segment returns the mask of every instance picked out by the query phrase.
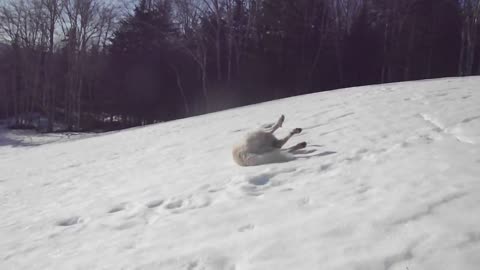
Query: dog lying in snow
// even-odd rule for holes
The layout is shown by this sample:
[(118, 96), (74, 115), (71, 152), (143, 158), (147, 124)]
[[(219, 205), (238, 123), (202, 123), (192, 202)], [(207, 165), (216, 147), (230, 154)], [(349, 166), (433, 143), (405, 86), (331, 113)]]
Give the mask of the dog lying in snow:
[(303, 130), (300, 128), (295, 128), (284, 139), (277, 139), (273, 134), (278, 128), (282, 127), (285, 117), (282, 115), (275, 124), (262, 127), (262, 128), (248, 134), (240, 144), (234, 146), (232, 153), (234, 161), (241, 166), (253, 166), (270, 163), (285, 162), (295, 158), (291, 153), (306, 147), (306, 142), (302, 142), (290, 148), (282, 149), (282, 148), (289, 139), (296, 134), (298, 134)]

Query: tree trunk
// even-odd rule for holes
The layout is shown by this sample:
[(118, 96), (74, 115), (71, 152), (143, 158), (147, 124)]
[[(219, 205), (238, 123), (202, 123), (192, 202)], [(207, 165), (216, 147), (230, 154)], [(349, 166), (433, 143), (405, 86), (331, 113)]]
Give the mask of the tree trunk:
[(207, 84), (207, 77), (206, 64), (205, 66), (201, 68), (202, 78), (202, 90), (205, 102), (205, 112), (208, 113), (210, 109), (210, 104), (208, 95)]
[(458, 76), (463, 76), (464, 74), (464, 66), (465, 48), (465, 31), (462, 29), (460, 44), (459, 62), (458, 65)]
[(233, 39), (230, 35), (228, 42), (228, 47), (227, 72), (227, 80), (229, 84), (231, 82), (232, 74), (232, 56), (233, 44), (232, 39)]
[(412, 57), (415, 36), (414, 33), (415, 29), (415, 25), (413, 24), (409, 34), (409, 37), (407, 51), (405, 68), (404, 69), (403, 80), (408, 81), (410, 78), (410, 72)]
[(221, 53), (220, 34), (220, 27), (221, 26), (217, 25), (216, 38), (216, 57), (217, 75), (217, 80), (220, 81), (222, 80), (221, 61)]
[(176, 80), (177, 86), (180, 92), (184, 106), (185, 114), (185, 115), (187, 118), (190, 114), (190, 110), (188, 104), (188, 103), (184, 90), (181, 80), (179, 72), (177, 68), (173, 65), (171, 65), (172, 68), (176, 76)]
[(215, 37), (216, 41), (215, 42), (216, 52), (216, 56), (217, 76), (217, 80), (220, 82), (222, 79), (222, 74), (221, 53), (221, 17), (218, 0), (214, 0), (214, 5), (216, 20), (216, 26)]
[(47, 132), (52, 132), (54, 131), (55, 113), (55, 104), (56, 100), (55, 95), (55, 87), (52, 85), (50, 85), (48, 103), (48, 123)]

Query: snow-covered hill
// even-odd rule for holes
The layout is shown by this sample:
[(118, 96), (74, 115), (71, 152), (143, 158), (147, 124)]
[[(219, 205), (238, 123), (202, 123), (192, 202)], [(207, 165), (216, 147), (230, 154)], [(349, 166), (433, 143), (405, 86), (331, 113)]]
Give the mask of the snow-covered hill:
[[(38, 141), (36, 137), (23, 138), (3, 130), (0, 135), (0, 269), (183, 269), (187, 270), (214, 269), (236, 270), (297, 269), (399, 269), (480, 269), (480, 76), (458, 79), (453, 78), (353, 88), (291, 98), (188, 119), (85, 138), (64, 138)], [(303, 158), (286, 163), (243, 168), (233, 164), (230, 147), (249, 130), (267, 122), (274, 122), (280, 114), (285, 114), (286, 120), (278, 135), (286, 134), (291, 128), (302, 127), (304, 132), (291, 140), (289, 145), (306, 140), (309, 144)]]

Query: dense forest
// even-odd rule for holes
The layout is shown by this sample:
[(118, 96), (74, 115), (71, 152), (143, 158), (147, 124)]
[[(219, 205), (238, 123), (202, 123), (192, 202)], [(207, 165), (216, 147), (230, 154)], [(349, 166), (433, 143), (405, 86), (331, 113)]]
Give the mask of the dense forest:
[(43, 131), (50, 132), (58, 129), (76, 131), (116, 129), (176, 119), (279, 98), (352, 86), (450, 76), (466, 76), (480, 74), (480, 0), (138, 0), (131, 4), (97, 0), (6, 0), (0, 3), (0, 119), (8, 119), (11, 127), (22, 128), (43, 125)]

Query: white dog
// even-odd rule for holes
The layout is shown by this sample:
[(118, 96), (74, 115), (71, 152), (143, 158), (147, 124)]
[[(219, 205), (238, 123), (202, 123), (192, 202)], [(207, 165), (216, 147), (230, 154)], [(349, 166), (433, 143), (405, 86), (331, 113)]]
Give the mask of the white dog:
[(284, 145), (293, 135), (298, 134), (303, 130), (299, 128), (293, 129), (289, 134), (289, 135), (282, 139), (277, 139), (273, 134), (278, 128), (282, 127), (285, 117), (282, 115), (275, 124), (264, 127), (262, 129), (249, 133), (240, 144), (234, 146), (232, 153), (234, 161), (241, 166), (252, 166), (270, 163), (285, 162), (296, 158), (290, 153), (306, 147), (306, 141), (289, 148), (281, 149)]

